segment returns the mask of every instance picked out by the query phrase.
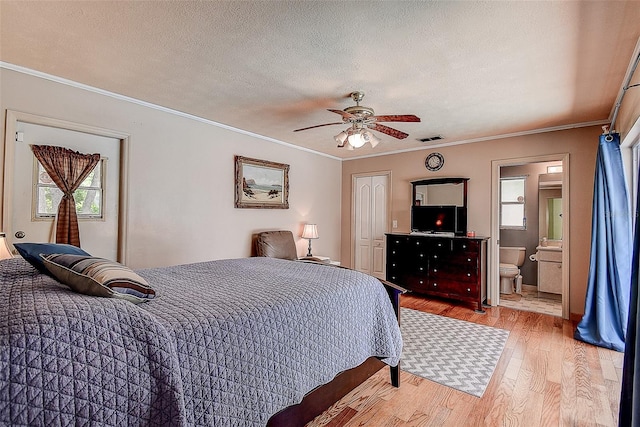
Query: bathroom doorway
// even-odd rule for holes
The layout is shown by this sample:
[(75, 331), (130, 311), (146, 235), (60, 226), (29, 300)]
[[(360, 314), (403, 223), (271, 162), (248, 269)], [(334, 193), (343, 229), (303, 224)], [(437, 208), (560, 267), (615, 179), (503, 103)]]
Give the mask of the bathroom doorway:
[(569, 248), (568, 233), (569, 201), (568, 154), (547, 156), (493, 161), (492, 179), (492, 226), (491, 259), (488, 303), (493, 306), (498, 305), (521, 310), (538, 312), (568, 318), (568, 271)]

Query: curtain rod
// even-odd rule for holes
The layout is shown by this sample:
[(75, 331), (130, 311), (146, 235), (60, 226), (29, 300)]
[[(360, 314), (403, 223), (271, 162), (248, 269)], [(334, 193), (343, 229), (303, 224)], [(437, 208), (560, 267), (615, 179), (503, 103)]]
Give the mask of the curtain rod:
[(630, 64), (630, 70), (628, 70), (626, 78), (622, 88), (622, 91), (617, 102), (616, 102), (610, 126), (607, 131), (603, 132), (610, 134), (615, 131), (615, 124), (620, 107), (625, 94), (628, 89), (634, 87), (640, 86), (639, 84), (630, 85), (630, 82), (633, 77), (638, 65), (640, 61), (640, 38), (639, 38), (634, 51), (636, 54), (635, 60), (631, 61), (633, 65)]

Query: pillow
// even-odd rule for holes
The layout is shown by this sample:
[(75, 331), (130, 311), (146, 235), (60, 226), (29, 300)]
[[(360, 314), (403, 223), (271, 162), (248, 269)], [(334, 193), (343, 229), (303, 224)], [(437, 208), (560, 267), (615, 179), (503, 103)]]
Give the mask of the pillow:
[(155, 292), (144, 279), (127, 267), (121, 264), (101, 258), (81, 255), (65, 254), (51, 254), (47, 255), (41, 255), (44, 265), (49, 272), (61, 282), (77, 292), (94, 296), (120, 298), (136, 303), (145, 302), (155, 297)]
[(14, 243), (14, 246), (21, 256), (34, 267), (41, 272), (50, 275), (49, 271), (45, 267), (40, 255), (41, 254), (49, 255), (50, 254), (70, 254), (90, 256), (87, 252), (75, 246), (66, 244), (44, 243)]

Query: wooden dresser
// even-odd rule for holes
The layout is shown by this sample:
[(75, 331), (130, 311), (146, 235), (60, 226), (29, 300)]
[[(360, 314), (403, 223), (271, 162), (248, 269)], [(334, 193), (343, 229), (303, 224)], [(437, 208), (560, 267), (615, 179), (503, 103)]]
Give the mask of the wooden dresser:
[(484, 312), (482, 304), (486, 294), (486, 255), (488, 237), (447, 237), (392, 233), (387, 233), (387, 250), (386, 273), (387, 280), (416, 293), (447, 298), (474, 304), (477, 312)]

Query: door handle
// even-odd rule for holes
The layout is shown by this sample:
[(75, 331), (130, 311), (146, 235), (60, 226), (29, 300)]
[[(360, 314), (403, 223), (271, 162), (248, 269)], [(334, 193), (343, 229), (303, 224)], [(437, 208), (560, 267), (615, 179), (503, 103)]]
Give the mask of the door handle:
[(27, 235), (22, 231), (17, 231), (14, 235), (17, 239), (21, 239), (25, 237)]

